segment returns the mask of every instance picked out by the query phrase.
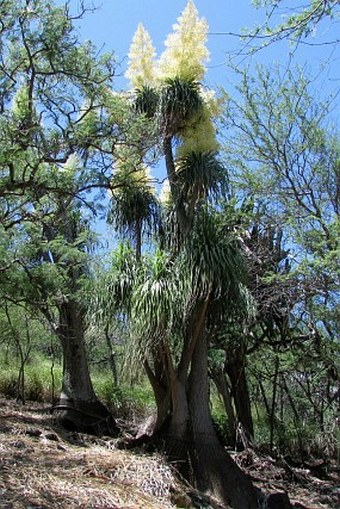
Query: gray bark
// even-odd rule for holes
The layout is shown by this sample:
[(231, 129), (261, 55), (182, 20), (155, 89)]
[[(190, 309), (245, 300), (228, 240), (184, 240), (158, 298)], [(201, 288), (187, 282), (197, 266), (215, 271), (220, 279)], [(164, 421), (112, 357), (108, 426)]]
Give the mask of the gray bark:
[(114, 421), (111, 415), (104, 405), (99, 401), (94, 391), (90, 377), (86, 355), (83, 324), (83, 314), (78, 302), (69, 300), (62, 303), (59, 308), (60, 321), (57, 333), (61, 343), (63, 355), (63, 373), (62, 388), (59, 400), (53, 409), (55, 418), (60, 424), (69, 429), (96, 434), (111, 434), (116, 433), (117, 429)]

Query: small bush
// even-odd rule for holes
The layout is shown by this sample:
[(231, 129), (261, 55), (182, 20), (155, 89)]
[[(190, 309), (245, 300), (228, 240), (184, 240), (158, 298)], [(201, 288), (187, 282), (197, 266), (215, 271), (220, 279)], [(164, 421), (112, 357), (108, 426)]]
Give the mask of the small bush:
[(154, 398), (151, 388), (146, 381), (142, 382), (138, 385), (130, 386), (123, 384), (116, 387), (110, 374), (93, 373), (92, 378), (95, 391), (99, 398), (109, 409), (113, 415), (118, 416), (123, 419), (132, 420), (138, 420), (149, 414), (151, 410), (155, 408)]
[[(34, 399), (37, 401), (43, 401), (52, 402), (53, 396), (53, 384), (51, 370), (51, 362), (40, 357), (35, 359), (34, 364), (33, 363), (28, 366), (26, 374), (27, 380), (27, 392), (29, 395), (26, 399)], [(62, 373), (60, 365), (56, 365), (53, 370), (55, 387), (54, 388), (56, 395), (58, 395), (61, 389)]]
[(18, 393), (18, 375), (13, 369), (9, 369), (5, 371), (2, 366), (0, 377), (0, 393), (7, 398), (16, 398)]
[(41, 402), (45, 399), (49, 399), (46, 394), (46, 390), (44, 390), (44, 384), (40, 373), (35, 369), (26, 373), (25, 394), (26, 399), (34, 401)]

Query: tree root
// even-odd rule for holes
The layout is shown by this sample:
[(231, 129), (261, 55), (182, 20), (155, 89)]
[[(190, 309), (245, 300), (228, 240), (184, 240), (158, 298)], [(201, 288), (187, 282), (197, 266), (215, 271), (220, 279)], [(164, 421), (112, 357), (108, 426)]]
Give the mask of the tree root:
[(75, 403), (69, 400), (65, 401), (60, 400), (52, 409), (52, 412), (55, 422), (70, 431), (74, 431), (96, 435), (101, 435), (116, 436), (119, 431), (115, 421), (110, 413), (105, 406), (98, 402), (91, 403), (83, 402), (79, 402)]

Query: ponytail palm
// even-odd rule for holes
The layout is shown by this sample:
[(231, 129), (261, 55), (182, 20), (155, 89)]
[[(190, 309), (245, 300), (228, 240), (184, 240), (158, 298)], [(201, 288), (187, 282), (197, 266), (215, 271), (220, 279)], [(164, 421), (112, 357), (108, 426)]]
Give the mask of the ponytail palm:
[(155, 395), (158, 414), (156, 429), (163, 430), (168, 449), (173, 459), (185, 464), (188, 459), (195, 471), (202, 473), (196, 478), (199, 488), (213, 491), (225, 500), (233, 500), (238, 508), (244, 507), (239, 499), (239, 487), (228, 485), (228, 490), (223, 488), (224, 484), (214, 482), (221, 477), (237, 479), (237, 483), (246, 494), (248, 500), (255, 497), (252, 486), (219, 444), (212, 424), (209, 403), (209, 384), (207, 366), (207, 354), (210, 322), (215, 324), (214, 315), (217, 311), (219, 316), (228, 314), (231, 300), (236, 302), (240, 297), (240, 283), (244, 269), (236, 242), (224, 228), (218, 213), (202, 206), (198, 211), (189, 236), (176, 252), (168, 253), (159, 249), (150, 257), (143, 257), (139, 266), (139, 272), (131, 298), (130, 316), (133, 324), (132, 328), (131, 361), (143, 361)]
[[(193, 474), (197, 487), (220, 497), (226, 505), (240, 509), (257, 507), (257, 493), (219, 443), (212, 422), (209, 403), (208, 352), (211, 324), (220, 323), (230, 310), (230, 301), (237, 302), (240, 296), (240, 282), (244, 271), (236, 242), (222, 226), (216, 204), (226, 195), (227, 183), (226, 173), (216, 157), (218, 146), (214, 121), (218, 104), (203, 88), (200, 82), (204, 77), (208, 52), (206, 48), (207, 26), (204, 20), (199, 18), (193, 1), (189, 0), (188, 4), (170, 36), (166, 40), (166, 49), (159, 61), (157, 79), (153, 85), (158, 89), (158, 102), (156, 107), (156, 96), (147, 88), (150, 84), (145, 80), (137, 94), (137, 110), (147, 117), (155, 116), (164, 153), (168, 187), (163, 208), (160, 242), (161, 247), (149, 257), (141, 257), (139, 272), (132, 295), (130, 313), (135, 349), (144, 363), (147, 375), (153, 388), (157, 405), (157, 430), (162, 430), (167, 449), (180, 468), (184, 464)], [(213, 320), (217, 312), (219, 320)]]
[(141, 255), (141, 244), (143, 235), (149, 235), (155, 231), (158, 218), (158, 203), (149, 178), (145, 170), (130, 170), (124, 171), (120, 170), (114, 178), (114, 183), (117, 187), (112, 195), (111, 202), (111, 209), (109, 213), (108, 220), (116, 229), (121, 234), (134, 240), (136, 249), (136, 256), (138, 260)]
[(204, 202), (208, 199), (215, 201), (226, 195), (228, 184), (227, 174), (225, 169), (216, 157), (216, 154), (211, 152), (191, 152), (177, 161), (176, 168), (177, 178), (179, 183), (181, 199), (187, 203), (188, 213), (193, 213), (192, 208), (196, 205), (198, 201)]
[(159, 96), (158, 91), (154, 88), (145, 85), (141, 87), (136, 90), (136, 95), (134, 105), (137, 113), (145, 115), (148, 119), (155, 117), (158, 108), (159, 102)]
[(124, 184), (124, 188), (113, 194), (111, 201), (111, 208), (109, 214), (109, 221), (119, 233), (125, 236), (134, 236), (139, 223), (143, 223), (145, 230), (152, 231), (157, 218), (157, 214), (158, 210), (156, 196), (146, 187), (139, 186), (134, 182)]
[(162, 134), (166, 137), (177, 135), (186, 122), (195, 114), (201, 111), (203, 107), (203, 100), (200, 94), (200, 84), (194, 80), (177, 78), (166, 79), (160, 91), (159, 116), (159, 122)]
[(198, 317), (197, 311), (203, 302), (205, 302), (202, 326), (206, 321), (210, 312), (210, 303), (215, 310), (217, 303), (227, 311), (230, 298), (235, 302), (241, 299), (240, 282), (244, 276), (244, 265), (235, 240), (229, 234), (224, 232), (217, 214), (204, 208), (198, 214), (190, 235), (176, 256), (158, 248), (151, 256), (143, 257), (140, 263), (138, 277), (135, 281), (130, 301), (130, 313), (135, 331), (134, 336), (140, 338), (135, 346), (145, 359), (154, 348), (166, 343), (170, 353), (176, 351), (175, 357), (187, 355), (188, 344), (198, 338), (188, 337), (191, 333), (188, 328), (189, 324)]
[(140, 271), (140, 278), (134, 289), (131, 304), (131, 315), (135, 327), (138, 331), (137, 335), (143, 344), (138, 345), (145, 357), (154, 348), (164, 341), (169, 342), (169, 348), (172, 342), (171, 338), (178, 335), (184, 321), (186, 302), (190, 285), (184, 264), (178, 259), (173, 259), (163, 251), (157, 250), (153, 255), (143, 259), (143, 264)]
[(240, 283), (244, 277), (244, 263), (236, 242), (232, 235), (224, 230), (220, 219), (218, 213), (214, 212), (202, 207), (196, 215), (191, 234), (187, 239), (185, 245), (185, 249), (188, 259), (188, 263), (192, 277), (192, 290), (197, 299), (205, 298), (209, 295), (215, 300), (222, 299), (229, 295), (234, 299), (239, 298), (239, 291)]

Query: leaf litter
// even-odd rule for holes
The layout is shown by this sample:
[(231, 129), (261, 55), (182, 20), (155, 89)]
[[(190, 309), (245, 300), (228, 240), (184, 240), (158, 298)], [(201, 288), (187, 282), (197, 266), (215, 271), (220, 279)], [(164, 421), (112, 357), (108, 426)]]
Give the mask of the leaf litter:
[[(146, 454), (140, 449), (136, 451), (115, 449), (116, 440), (109, 437), (98, 437), (66, 431), (53, 425), (48, 406), (31, 402), (25, 407), (13, 401), (0, 398), (0, 509), (151, 509), (170, 509), (176, 507), (201, 507), (192, 503), (194, 490), (178, 480), (176, 474), (160, 454)], [(275, 459), (258, 451), (248, 449), (232, 456), (240, 466), (264, 492), (287, 491), (294, 507), (302, 509), (335, 509), (340, 507), (340, 467), (335, 465), (328, 473), (326, 479), (317, 478), (309, 469), (293, 468), (281, 459)]]

